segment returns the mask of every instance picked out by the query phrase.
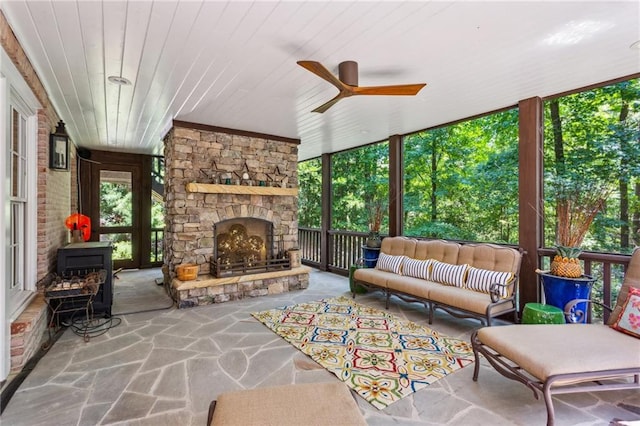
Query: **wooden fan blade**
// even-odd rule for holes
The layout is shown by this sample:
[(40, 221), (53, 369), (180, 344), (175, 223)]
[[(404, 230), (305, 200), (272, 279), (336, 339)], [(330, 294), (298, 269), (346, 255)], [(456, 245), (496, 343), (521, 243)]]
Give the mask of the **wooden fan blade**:
[(347, 86), (321, 64), (315, 61), (297, 61), (297, 64), (332, 84), (340, 90), (344, 90)]
[(341, 92), (329, 101), (314, 109), (312, 112), (323, 113), (336, 103), (341, 99), (346, 97), (345, 92)]
[(395, 85), (385, 86), (355, 87), (350, 87), (354, 95), (401, 95), (407, 96), (416, 95), (422, 88), (426, 86), (425, 82), (420, 84)]

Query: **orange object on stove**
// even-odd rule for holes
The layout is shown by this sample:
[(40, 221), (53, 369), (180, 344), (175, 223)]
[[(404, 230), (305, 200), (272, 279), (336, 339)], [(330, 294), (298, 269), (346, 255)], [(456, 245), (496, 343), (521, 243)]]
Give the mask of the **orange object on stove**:
[(77, 230), (81, 231), (82, 236), (84, 241), (89, 241), (91, 234), (91, 222), (88, 216), (76, 213), (67, 217), (65, 221), (65, 225), (68, 229), (72, 231)]

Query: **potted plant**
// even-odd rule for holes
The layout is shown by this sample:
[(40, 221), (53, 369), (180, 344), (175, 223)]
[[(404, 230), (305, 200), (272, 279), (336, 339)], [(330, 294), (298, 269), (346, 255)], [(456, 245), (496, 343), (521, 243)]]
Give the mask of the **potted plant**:
[[(595, 279), (588, 275), (584, 275), (579, 257), (582, 252), (580, 247), (589, 228), (596, 216), (602, 209), (607, 198), (611, 191), (606, 185), (596, 186), (591, 182), (558, 179), (556, 201), (556, 216), (557, 220), (556, 237), (557, 244), (556, 253), (550, 265), (550, 271), (537, 271), (541, 277), (546, 303), (558, 307), (564, 311), (565, 307), (571, 300), (580, 299), (589, 299), (592, 285)], [(585, 312), (587, 308), (587, 302), (573, 305), (572, 312), (567, 314), (579, 316), (581, 322), (586, 322)]]
[(374, 200), (369, 207), (368, 211), (369, 215), (368, 220), (369, 234), (366, 241), (366, 246), (373, 248), (379, 248), (381, 244), (380, 230), (383, 218), (385, 212), (384, 205), (380, 200)]

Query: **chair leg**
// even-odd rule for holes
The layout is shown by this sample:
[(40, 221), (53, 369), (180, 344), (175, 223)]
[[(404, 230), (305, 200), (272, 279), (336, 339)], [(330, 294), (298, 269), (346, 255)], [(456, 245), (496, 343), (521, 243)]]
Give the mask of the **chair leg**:
[(430, 301), (429, 306), (428, 323), (431, 325), (433, 321), (434, 304), (431, 302)]
[(546, 406), (547, 414), (547, 426), (554, 426), (555, 420), (555, 415), (552, 397), (551, 392), (551, 388), (549, 384), (545, 383), (543, 390), (543, 394)]
[(471, 337), (472, 348), (474, 353), (475, 363), (474, 361), (474, 366), (473, 381), (477, 381), (479, 372), (480, 362), (478, 346), (478, 345), (482, 344), (478, 341), (477, 336), (477, 332), (474, 331)]
[(391, 294), (388, 290), (384, 291), (386, 292), (385, 309), (389, 309), (390, 298)]
[(210, 404), (208, 414), (207, 426), (210, 426), (212, 422), (213, 416), (215, 409), (216, 404), (216, 400), (213, 400)]

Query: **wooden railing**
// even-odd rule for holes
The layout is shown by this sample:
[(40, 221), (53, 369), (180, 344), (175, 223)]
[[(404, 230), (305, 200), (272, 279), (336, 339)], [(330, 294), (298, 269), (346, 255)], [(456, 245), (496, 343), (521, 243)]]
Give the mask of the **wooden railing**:
[(329, 231), (328, 235), (329, 241), (328, 259), (321, 259), (321, 230), (312, 228), (298, 228), (298, 239), (302, 263), (312, 266), (319, 267), (324, 267), (329, 271), (344, 275), (348, 275), (349, 266), (357, 262), (362, 255), (361, 247), (365, 242), (368, 234), (362, 232), (340, 231)]
[[(302, 262), (308, 265), (322, 268), (343, 275), (348, 275), (349, 266), (355, 263), (362, 256), (361, 247), (365, 242), (367, 233), (344, 231), (329, 231), (328, 259), (321, 259), (321, 252), (322, 236), (320, 229), (310, 228), (299, 228), (299, 245)], [(598, 302), (611, 307), (614, 305), (624, 276), (624, 272), (629, 264), (630, 255), (624, 255), (589, 252), (584, 252), (580, 257), (583, 263), (585, 274), (591, 275), (596, 278), (591, 295), (592, 299)], [(541, 259), (541, 269), (549, 269), (551, 260), (555, 254), (555, 249), (538, 249), (538, 255)], [(592, 316), (595, 321), (608, 321), (609, 312), (595, 305), (592, 311)]]
[(302, 262), (308, 265), (318, 267), (321, 265), (321, 230), (314, 228), (306, 228), (298, 227), (298, 241), (300, 252), (300, 257)]
[[(584, 273), (592, 276), (596, 278), (591, 293), (591, 299), (608, 306), (613, 307), (616, 301), (617, 296), (630, 260), (630, 255), (625, 255), (589, 252), (583, 252), (580, 257), (583, 264)], [(541, 269), (546, 270), (550, 269), (550, 265), (551, 261), (555, 255), (555, 249), (539, 249), (538, 254), (541, 258)], [(601, 320), (606, 323), (609, 317), (609, 311), (593, 304), (591, 315), (595, 322)]]
[(355, 264), (362, 255), (362, 246), (365, 242), (368, 235), (367, 233), (363, 233), (344, 231), (329, 231), (330, 245), (330, 257), (329, 270), (344, 274), (348, 274), (349, 266)]

